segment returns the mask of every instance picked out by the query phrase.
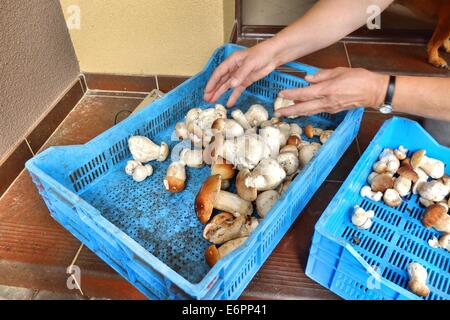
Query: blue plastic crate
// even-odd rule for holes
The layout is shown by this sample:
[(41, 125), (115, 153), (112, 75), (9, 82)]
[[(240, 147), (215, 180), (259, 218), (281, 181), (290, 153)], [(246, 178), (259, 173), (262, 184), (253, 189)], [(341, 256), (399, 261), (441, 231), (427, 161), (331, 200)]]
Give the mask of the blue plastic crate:
[[(440, 159), (446, 164), (446, 174), (450, 172), (450, 149), (440, 145), (416, 122), (402, 118), (395, 117), (385, 122), (319, 220), (316, 225), (306, 271), (308, 276), (345, 299), (385, 299), (392, 300), (421, 298), (407, 289), (408, 277), (406, 269), (409, 262), (418, 262), (426, 268), (429, 274), (428, 282), (431, 292), (427, 299), (435, 299), (446, 300), (450, 299), (450, 253), (443, 249), (432, 249), (427, 242), (432, 237), (440, 234), (433, 229), (425, 229), (420, 220), (425, 209), (420, 206), (417, 195), (411, 194), (405, 198), (401, 206), (393, 209), (382, 202), (375, 202), (361, 197), (359, 193), (372, 169), (372, 165), (377, 159), (382, 150), (387, 147), (397, 148), (400, 144), (410, 150), (409, 154), (420, 149), (427, 149), (427, 155)], [(368, 210), (375, 210), (375, 215), (371, 228), (367, 230), (359, 230), (350, 222), (354, 204)]]
[[(204, 250), (209, 244), (202, 236), (202, 227), (194, 213), (194, 199), (198, 190), (210, 173), (209, 168), (187, 170), (187, 187), (183, 193), (172, 194), (165, 191), (162, 183), (170, 160), (154, 164), (154, 176), (141, 183), (136, 183), (124, 173), (124, 166), (131, 157), (127, 144), (128, 138), (133, 135), (144, 135), (159, 143), (165, 140), (172, 149), (178, 142), (171, 139), (176, 123), (182, 120), (189, 109), (193, 107), (207, 108), (212, 106), (202, 100), (205, 85), (215, 68), (233, 52), (243, 48), (235, 45), (226, 45), (217, 49), (203, 71), (185, 82), (162, 98), (108, 130), (84, 145), (49, 148), (29, 161), (26, 166), (49, 209), (53, 217), (108, 264), (151, 299), (237, 299), (242, 292), (353, 140), (359, 128), (362, 115), (361, 109), (335, 114), (324, 114), (290, 121), (304, 126), (307, 122), (324, 129), (336, 129), (335, 133), (320, 150), (313, 161), (300, 173), (270, 212), (242, 247), (220, 261), (211, 269), (205, 263)], [(237, 107), (245, 111), (253, 103), (262, 103), (268, 110), (272, 110), (273, 101), (281, 89), (308, 86), (307, 82), (301, 78), (275, 71), (249, 88), (238, 101)], [(317, 72), (316, 68), (292, 62), (288, 67), (310, 74)], [(227, 94), (220, 102), (226, 102)]]

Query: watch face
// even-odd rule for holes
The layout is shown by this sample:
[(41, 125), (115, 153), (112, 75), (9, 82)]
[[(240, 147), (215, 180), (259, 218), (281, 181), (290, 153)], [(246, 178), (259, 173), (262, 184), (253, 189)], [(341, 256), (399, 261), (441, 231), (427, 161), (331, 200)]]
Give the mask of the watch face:
[(379, 110), (380, 112), (384, 114), (388, 114), (392, 112), (392, 106), (388, 105), (382, 105)]

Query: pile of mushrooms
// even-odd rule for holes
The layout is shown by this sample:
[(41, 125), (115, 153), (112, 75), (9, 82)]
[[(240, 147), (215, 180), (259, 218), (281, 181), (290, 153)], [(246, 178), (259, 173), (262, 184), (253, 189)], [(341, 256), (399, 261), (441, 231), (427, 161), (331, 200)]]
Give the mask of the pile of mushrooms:
[[(399, 207), (403, 201), (402, 197), (408, 196), (411, 192), (419, 196), (419, 203), (426, 208), (421, 221), (426, 228), (432, 227), (443, 235), (439, 238), (434, 237), (428, 242), (431, 247), (450, 251), (450, 217), (448, 213), (450, 205), (450, 177), (444, 173), (445, 164), (440, 160), (426, 156), (426, 150), (417, 150), (409, 159), (407, 156), (408, 150), (400, 146), (396, 149), (386, 148), (381, 153), (377, 161), (373, 165), (373, 172), (369, 175), (367, 180), (368, 184), (361, 189), (360, 195), (377, 202), (383, 200), (386, 205), (393, 207)], [(427, 296), (431, 290), (426, 286), (427, 270), (417, 262), (409, 263), (408, 270), (410, 280), (408, 287), (411, 291), (420, 296)], [(351, 222), (361, 229), (369, 229), (371, 225), (372, 212), (366, 212), (356, 205)]]
[[(308, 125), (303, 129), (295, 123), (287, 123), (278, 118), (269, 118), (269, 113), (261, 104), (253, 104), (245, 113), (240, 110), (231, 111), (231, 118), (227, 118), (227, 110), (221, 105), (217, 105), (213, 108), (205, 109), (193, 108), (187, 114), (184, 121), (176, 124), (175, 133), (180, 140), (187, 141), (189, 145), (193, 146), (193, 150), (187, 149), (181, 151), (179, 160), (171, 162), (163, 184), (168, 192), (180, 192), (184, 190), (186, 178), (186, 166), (198, 168), (208, 164), (211, 169), (211, 174), (200, 189), (195, 200), (195, 208), (198, 219), (206, 226), (202, 236), (213, 244), (205, 252), (205, 259), (211, 267), (220, 259), (240, 246), (270, 210), (301, 169), (309, 163), (321, 146), (332, 135), (332, 130), (323, 130)], [(309, 142), (301, 138), (303, 134), (309, 138), (317, 136), (321, 142)], [(227, 191), (234, 182), (236, 193)], [(258, 217), (253, 215), (255, 205)], [(221, 213), (213, 216), (214, 209)]]

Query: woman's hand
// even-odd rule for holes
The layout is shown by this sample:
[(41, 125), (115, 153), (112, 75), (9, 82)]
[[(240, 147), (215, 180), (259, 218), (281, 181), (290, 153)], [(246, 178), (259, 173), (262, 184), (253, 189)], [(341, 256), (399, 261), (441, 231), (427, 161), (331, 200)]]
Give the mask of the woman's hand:
[(388, 86), (389, 76), (374, 73), (364, 69), (338, 68), (334, 69), (322, 70), (316, 74), (304, 78), (311, 83), (311, 86), (303, 88), (285, 90), (280, 92), (281, 97), (295, 101), (295, 105), (281, 109), (276, 112), (276, 117), (298, 116), (311, 115), (324, 112), (331, 113), (335, 113), (346, 110), (359, 107), (378, 108), (383, 104)]
[(253, 83), (266, 76), (277, 67), (277, 45), (270, 40), (267, 40), (246, 50), (236, 52), (231, 55), (221, 64), (217, 67), (207, 84), (205, 91), (204, 100), (214, 103), (230, 88), (235, 88), (227, 103), (227, 107), (232, 107), (236, 102), (244, 90)]

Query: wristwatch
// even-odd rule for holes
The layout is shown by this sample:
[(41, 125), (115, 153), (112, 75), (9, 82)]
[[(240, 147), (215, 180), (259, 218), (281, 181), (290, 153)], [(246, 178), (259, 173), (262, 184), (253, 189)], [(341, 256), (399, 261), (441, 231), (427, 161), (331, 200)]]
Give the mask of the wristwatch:
[(393, 97), (395, 89), (396, 80), (396, 76), (391, 75), (389, 79), (389, 83), (384, 103), (379, 109), (380, 112), (384, 114), (390, 114), (393, 110), (392, 104), (393, 100)]

